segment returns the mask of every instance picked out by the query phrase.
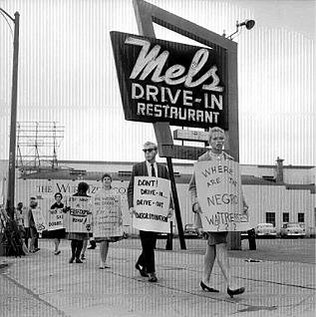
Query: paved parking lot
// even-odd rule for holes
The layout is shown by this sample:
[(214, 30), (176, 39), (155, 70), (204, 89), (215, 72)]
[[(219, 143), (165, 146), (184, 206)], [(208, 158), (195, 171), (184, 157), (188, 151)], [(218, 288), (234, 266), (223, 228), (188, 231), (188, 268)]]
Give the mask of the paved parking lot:
[[(242, 240), (242, 250), (229, 251), (229, 256), (239, 258), (249, 258), (270, 261), (283, 261), (316, 264), (315, 255), (316, 239), (309, 238), (301, 239), (281, 239), (278, 238), (274, 239), (256, 239), (257, 250), (249, 250), (248, 239)], [(181, 252), (187, 252), (197, 254), (204, 254), (206, 241), (202, 239), (185, 239), (187, 250)], [(137, 239), (128, 239), (122, 241), (120, 245), (129, 246), (127, 247), (135, 248), (139, 247), (140, 241)], [(166, 245), (166, 239), (158, 239), (157, 246), (158, 249), (165, 249)], [(173, 250), (177, 251), (180, 250), (180, 243), (178, 238), (173, 238)], [(113, 248), (119, 245), (113, 244)]]
[[(271, 240), (267, 239), (257, 240), (257, 250), (249, 252), (247, 241), (242, 241), (243, 251), (229, 251), (232, 274), (247, 290), (244, 294), (232, 299), (227, 295), (225, 282), (216, 263), (212, 277), (214, 287), (220, 290), (217, 294), (202, 292), (199, 283), (202, 273), (204, 248), (206, 241), (198, 239), (186, 240), (187, 250), (180, 250), (178, 238), (173, 241), (174, 251), (165, 251), (166, 239), (158, 240), (156, 256), (159, 282), (153, 285), (139, 275), (133, 266), (140, 252), (140, 241), (136, 239), (128, 239), (111, 244), (108, 258), (109, 270), (98, 270), (99, 250), (87, 250), (87, 260), (82, 264), (69, 264), (70, 242), (64, 239), (61, 244), (61, 254), (55, 257), (53, 253), (53, 242), (49, 240), (40, 240), (40, 251), (22, 258), (0, 257), (0, 308), (0, 316), (9, 317), (24, 316), (37, 317), (73, 316), (78, 317), (92, 316), (131, 317), (209, 317), (210, 315), (220, 317), (232, 316), (243, 317), (314, 316), (316, 311), (315, 302), (316, 287), (315, 280), (315, 239)], [(261, 261), (251, 263), (250, 258)]]
[(294, 262), (316, 264), (315, 255), (315, 247), (316, 239), (311, 239), (307, 238), (303, 239), (295, 239), (256, 239), (257, 250), (251, 251), (249, 249), (247, 240), (242, 240), (242, 245), (243, 251), (229, 251), (230, 256), (237, 257), (244, 257), (270, 261), (279, 261)]

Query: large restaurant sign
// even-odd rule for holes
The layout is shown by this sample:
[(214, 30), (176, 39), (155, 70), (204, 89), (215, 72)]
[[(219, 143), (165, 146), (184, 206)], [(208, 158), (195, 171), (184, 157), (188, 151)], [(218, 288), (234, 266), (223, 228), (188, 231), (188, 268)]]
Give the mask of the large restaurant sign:
[(148, 122), (167, 121), (172, 125), (208, 128), (216, 125), (228, 130), (227, 78), (226, 61), (226, 49), (216, 46), (209, 48), (188, 45), (135, 35), (118, 32), (111, 32), (111, 37), (124, 110), (126, 120)]

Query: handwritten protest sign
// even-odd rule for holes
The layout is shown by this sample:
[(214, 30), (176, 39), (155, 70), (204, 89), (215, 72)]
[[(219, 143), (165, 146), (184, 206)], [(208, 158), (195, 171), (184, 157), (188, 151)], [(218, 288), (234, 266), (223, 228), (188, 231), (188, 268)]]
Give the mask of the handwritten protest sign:
[(121, 196), (112, 194), (98, 193), (93, 199), (93, 235), (95, 238), (110, 237), (118, 237), (123, 235), (122, 219), (121, 206)]
[(196, 180), (198, 200), (202, 210), (201, 217), (203, 228), (206, 231), (245, 231), (250, 229), (248, 214), (243, 211), (243, 202), (241, 186), (241, 180), (238, 163), (230, 160), (227, 160), (221, 163), (214, 161), (202, 161), (196, 163), (194, 169)]
[(67, 232), (87, 233), (91, 231), (91, 197), (71, 196), (66, 199), (66, 206), (70, 208), (64, 217), (64, 222)]
[(62, 208), (56, 208), (48, 211), (47, 216), (47, 230), (52, 230), (63, 229), (64, 227), (64, 214)]
[(41, 209), (38, 207), (34, 209), (32, 209), (32, 211), (33, 217), (37, 231), (37, 232), (42, 233), (42, 231), (47, 230), (47, 227), (46, 222)]
[(159, 232), (164, 232), (168, 233), (170, 230), (169, 218), (167, 216), (169, 208), (170, 195), (169, 180), (153, 177), (135, 177), (134, 182), (134, 204), (135, 212), (133, 216), (133, 227), (139, 230)]

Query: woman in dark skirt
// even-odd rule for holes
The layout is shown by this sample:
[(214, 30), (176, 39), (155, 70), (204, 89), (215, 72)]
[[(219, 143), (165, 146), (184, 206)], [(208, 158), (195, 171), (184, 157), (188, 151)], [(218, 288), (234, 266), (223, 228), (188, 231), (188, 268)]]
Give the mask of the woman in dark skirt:
[[(59, 229), (48, 231), (46, 235), (48, 239), (54, 239), (55, 248), (54, 253), (55, 255), (59, 255), (61, 252), (59, 249), (59, 247), (61, 239), (65, 238), (65, 229), (63, 228), (64, 229)], [(63, 197), (61, 193), (60, 194), (59, 192), (55, 194), (54, 197), (56, 201), (50, 208), (49, 212), (53, 213), (56, 212), (56, 209), (62, 209), (64, 208), (64, 204), (61, 202)]]

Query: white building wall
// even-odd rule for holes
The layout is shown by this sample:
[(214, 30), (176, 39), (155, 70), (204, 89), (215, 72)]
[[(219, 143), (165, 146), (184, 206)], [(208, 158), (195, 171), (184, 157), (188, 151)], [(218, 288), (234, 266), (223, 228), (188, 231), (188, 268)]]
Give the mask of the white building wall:
[(288, 184), (315, 184), (315, 168), (286, 168), (285, 166), (284, 171), (284, 182)]
[[(72, 162), (68, 161), (59, 161), (59, 167), (69, 167), (82, 170), (85, 170), (89, 172), (107, 172), (112, 173), (120, 171), (131, 171), (132, 169), (133, 162), (92, 162), (82, 161), (84, 162), (76, 161)], [(290, 184), (315, 184), (316, 180), (316, 167), (310, 168), (295, 166), (292, 167), (284, 166), (284, 182)], [(270, 176), (276, 176), (276, 166), (245, 165), (241, 164), (240, 167), (242, 175), (252, 175), (257, 177)], [(191, 174), (193, 171), (193, 163), (181, 163), (183, 164), (176, 163), (174, 166), (174, 171), (183, 174)], [(0, 176), (1, 178), (7, 174), (8, 166), (7, 161), (4, 160), (0, 160)], [(165, 164), (165, 160), (160, 158), (159, 161)]]
[(259, 167), (256, 165), (242, 165), (241, 163), (240, 167), (242, 176), (243, 175), (250, 175), (259, 177), (266, 176), (275, 176), (274, 168), (265, 168)]
[[(297, 216), (299, 212), (305, 212), (305, 222), (307, 228), (311, 227), (315, 228), (316, 221), (315, 217), (316, 209), (316, 203), (315, 194), (311, 194), (310, 190), (287, 190), (285, 186), (271, 185), (273, 186), (253, 185), (243, 185), (243, 189), (246, 200), (250, 207), (251, 219), (253, 226), (258, 223), (266, 221), (266, 212), (276, 212), (276, 225), (279, 229), (282, 224), (282, 216), (283, 212), (289, 212), (291, 221), (297, 222)], [(15, 198), (16, 203), (20, 201), (27, 205), (31, 196), (46, 197), (53, 197), (55, 192), (60, 191), (64, 194), (71, 194), (75, 192), (76, 187), (80, 180), (75, 181), (69, 180), (25, 180), (17, 178)], [(193, 214), (191, 211), (190, 198), (188, 192), (188, 184), (177, 184), (178, 194), (179, 201), (183, 226), (188, 223), (193, 223)], [(102, 171), (117, 172), (120, 170), (127, 171), (132, 169), (132, 163), (124, 163), (106, 162), (103, 164), (90, 164), (84, 163), (73, 164), (71, 167), (88, 170), (87, 166), (92, 171)], [(301, 168), (295, 169), (285, 169), (287, 174), (293, 182), (297, 184), (299, 177), (305, 178), (308, 173), (311, 180), (308, 184), (315, 183), (315, 176), (316, 168), (310, 169)], [(124, 222), (128, 228), (131, 226), (131, 221), (127, 206), (126, 189), (129, 181), (114, 181), (113, 184), (122, 195), (123, 205)], [(268, 168), (261, 169), (257, 166), (249, 165), (251, 166), (242, 166), (242, 174), (259, 176), (257, 174), (265, 175), (269, 172)], [(188, 174), (192, 173), (193, 165), (180, 164), (178, 169), (176, 165), (174, 170), (183, 173)], [(7, 170), (7, 165), (5, 161), (0, 161), (0, 176), (5, 177)], [(87, 181), (91, 185), (92, 191), (99, 187), (101, 182), (91, 181)], [(47, 210), (47, 206), (48, 202), (40, 199), (40, 204), (43, 210)], [(133, 232), (130, 227), (127, 232)], [(173, 223), (176, 224), (175, 218)]]
[[(306, 228), (315, 227), (315, 216), (314, 212), (315, 204), (315, 195), (311, 194), (309, 190), (287, 190), (285, 186), (243, 185), (243, 192), (248, 205), (249, 205), (250, 219), (252, 227), (261, 222), (266, 222), (266, 212), (275, 212), (276, 216), (276, 227), (279, 228), (283, 225), (283, 212), (289, 212), (291, 222), (298, 222), (298, 213), (305, 213), (305, 222)], [(16, 182), (16, 202), (22, 201), (27, 206), (31, 196), (35, 196), (39, 199), (39, 204), (44, 214), (48, 211), (48, 207), (53, 203), (53, 197), (56, 192), (62, 192), (63, 196), (72, 195), (76, 190), (77, 184), (81, 181), (63, 180), (28, 180), (18, 179)], [(180, 207), (183, 226), (188, 223), (193, 223), (193, 215), (191, 208), (190, 196), (188, 192), (188, 184), (177, 184), (178, 196)], [(131, 228), (131, 218), (128, 210), (127, 197), (127, 191), (128, 181), (113, 181), (113, 186), (115, 190), (122, 195), (123, 217), (127, 232), (132, 233), (137, 232)], [(90, 186), (92, 196), (100, 187), (102, 183), (94, 181), (87, 181)], [(173, 218), (174, 226), (177, 219)], [(177, 227), (174, 231), (177, 232)]]
[(266, 222), (266, 212), (275, 212), (276, 218), (276, 226), (279, 230), (283, 223), (283, 213), (288, 212), (290, 222), (298, 222), (298, 213), (305, 213), (305, 224), (306, 228), (315, 227), (314, 211), (315, 201), (315, 195), (311, 194), (310, 190), (287, 190), (285, 186), (265, 186), (243, 185), (243, 189), (246, 200), (249, 206), (250, 218), (252, 224), (255, 225), (259, 223)]
[[(73, 180), (38, 180), (28, 179), (30, 180), (16, 179), (16, 187), (15, 198), (16, 202), (22, 202), (24, 206), (28, 206), (30, 197), (34, 196), (37, 197), (39, 205), (45, 218), (47, 215), (49, 208), (54, 202), (54, 194), (57, 192), (61, 192), (64, 198), (73, 194), (76, 192), (78, 184), (81, 180), (71, 181)], [(121, 194), (122, 201), (123, 222), (126, 227), (126, 232), (132, 233), (133, 231), (131, 227), (131, 217), (128, 210), (127, 195), (127, 190), (128, 182), (113, 181), (112, 186), (115, 191), (119, 194)], [(92, 196), (96, 193), (101, 186), (101, 183), (96, 181), (86, 181), (90, 186), (88, 194)]]
[[(44, 218), (46, 215), (50, 205), (52, 205), (54, 201), (54, 194), (57, 192), (61, 192), (64, 197), (71, 195), (76, 192), (77, 185), (82, 180), (71, 181), (73, 180), (36, 180), (28, 179), (30, 180), (16, 179), (16, 190), (15, 194), (16, 202), (23, 202), (24, 206), (27, 206), (31, 196), (37, 197), (40, 206), (43, 212)], [(188, 193), (188, 184), (177, 184), (178, 198), (180, 206), (183, 227), (188, 223), (193, 223), (193, 214), (191, 211), (191, 205)], [(128, 181), (113, 181), (112, 186), (122, 197), (123, 221), (127, 233), (135, 233), (138, 231), (132, 228), (131, 217), (128, 210), (127, 195), (127, 191)], [(90, 187), (89, 194), (93, 196), (100, 187), (102, 183), (95, 181), (86, 181)], [(175, 232), (178, 232), (175, 216), (172, 220), (175, 226)]]

